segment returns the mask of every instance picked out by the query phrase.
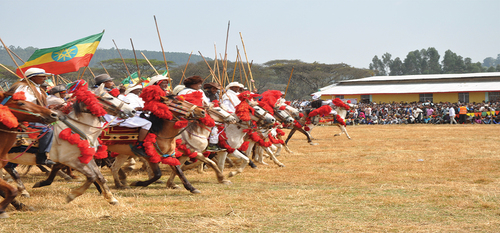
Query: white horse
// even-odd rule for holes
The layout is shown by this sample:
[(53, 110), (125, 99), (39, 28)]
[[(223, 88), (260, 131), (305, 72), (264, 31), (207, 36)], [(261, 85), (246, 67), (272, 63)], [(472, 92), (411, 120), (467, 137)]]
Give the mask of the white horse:
[[(347, 115), (348, 111), (346, 108), (337, 106), (334, 110), (337, 112), (337, 116), (339, 116), (345, 124), (345, 119)], [(348, 139), (352, 139), (347, 132), (345, 125), (340, 123), (336, 120), (334, 124), (335, 125), (336, 125), (340, 128), (341, 132), (334, 135), (335, 136), (339, 136), (343, 134), (345, 134), (346, 135)], [(351, 108), (355, 108), (358, 106), (350, 103), (347, 103), (347, 105)], [(335, 115), (334, 117), (336, 117)]]
[[(54, 128), (54, 136), (53, 145), (50, 152), (50, 158), (59, 164), (54, 165), (48, 179), (44, 181), (38, 182), (34, 185), (34, 188), (50, 185), (58, 171), (65, 165), (70, 167), (82, 173), (87, 179), (85, 183), (80, 187), (71, 191), (66, 200), (70, 202), (84, 193), (93, 182), (97, 182), (103, 192), (103, 197), (111, 204), (117, 204), (118, 202), (114, 197), (107, 186), (106, 181), (93, 159), (87, 164), (83, 163), (77, 158), (81, 156), (79, 147), (71, 144), (66, 140), (59, 139), (59, 134), (69, 126), (59, 121)], [(70, 112), (66, 117), (59, 118), (77, 127), (87, 138), (90, 145), (98, 146), (98, 137), (102, 129), (100, 119), (91, 113), (85, 110), (86, 106), (82, 103), (74, 103), (75, 110)], [(135, 110), (131, 108), (120, 100), (112, 96), (103, 90), (103, 84), (96, 92), (99, 102), (103, 104), (104, 109), (110, 114), (119, 116), (121, 118), (127, 118), (135, 115)], [(25, 153), (20, 156), (20, 153), (12, 153), (8, 155), (8, 160), (13, 163), (28, 165), (36, 165), (36, 156), (32, 153)]]

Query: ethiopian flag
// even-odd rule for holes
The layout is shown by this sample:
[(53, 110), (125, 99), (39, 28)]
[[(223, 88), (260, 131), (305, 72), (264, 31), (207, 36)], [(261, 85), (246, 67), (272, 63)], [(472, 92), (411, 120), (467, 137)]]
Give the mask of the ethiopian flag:
[[(89, 66), (88, 65), (95, 52), (104, 33), (104, 31), (101, 33), (93, 35), (71, 42), (61, 46), (36, 50), (31, 56), (26, 63), (19, 67), (24, 72), (28, 69), (34, 67), (44, 69), (47, 73), (60, 74), (77, 71), (81, 67)], [(16, 71), (19, 77), (24, 77), (18, 68)]]

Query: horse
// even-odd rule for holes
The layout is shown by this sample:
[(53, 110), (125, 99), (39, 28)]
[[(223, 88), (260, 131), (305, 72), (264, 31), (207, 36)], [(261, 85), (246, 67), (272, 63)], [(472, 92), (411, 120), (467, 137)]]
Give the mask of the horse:
[(240, 160), (241, 164), (235, 171), (231, 171), (228, 175), (229, 178), (243, 172), (244, 168), (248, 165), (250, 160), (247, 155), (244, 154), (237, 149), (247, 150), (246, 149), (241, 148), (245, 141), (248, 131), (255, 127), (251, 122), (251, 121), (255, 121), (258, 127), (262, 127), (264, 128), (269, 127), (275, 123), (275, 118), (270, 114), (266, 111), (260, 107), (256, 105), (250, 106), (255, 110), (255, 114), (250, 116), (252, 120), (248, 122), (242, 121), (238, 118), (238, 123), (225, 126), (225, 138), (219, 138), (225, 142), (228, 146), (230, 151), (224, 151), (218, 152), (215, 158), (220, 170), (223, 172), (227, 155), (231, 155), (235, 157)]
[[(175, 154), (175, 137), (179, 135), (184, 129), (174, 127), (176, 122), (181, 118), (185, 118), (191, 121), (205, 117), (206, 113), (204, 109), (185, 101), (178, 100), (173, 96), (166, 97), (161, 97), (161, 104), (166, 105), (172, 110), (181, 108), (184, 109), (188, 109), (188, 111), (171, 111), (175, 119), (173, 120), (163, 119), (151, 114), (150, 119), (153, 124), (150, 130), (149, 134), (156, 135), (156, 150), (162, 154), (160, 155), (170, 155)], [(135, 156), (128, 144), (114, 144), (112, 145), (108, 145), (108, 151), (118, 153), (111, 168), (113, 175), (116, 188), (128, 188), (126, 180), (126, 175), (123, 173), (119, 173), (121, 167), (126, 160), (131, 156)], [(160, 169), (159, 162), (152, 162), (148, 160), (147, 162), (151, 172), (148, 180), (144, 181), (136, 181), (129, 184), (132, 186), (140, 186), (145, 187), (161, 178), (162, 174)], [(179, 165), (170, 165), (170, 167), (179, 177), (183, 183), (184, 187), (192, 193), (200, 193), (200, 191), (193, 187), (189, 182), (183, 173)], [(145, 160), (142, 157), (140, 159)]]
[[(87, 90), (86, 84), (79, 87), (75, 93), (85, 93), (85, 99), (91, 99), (96, 98), (93, 106), (88, 106), (81, 99), (76, 101), (71, 107), (67, 115), (59, 117), (60, 121), (54, 127), (54, 144), (51, 149), (50, 153), (51, 159), (57, 163), (52, 168), (50, 175), (46, 180), (37, 182), (32, 188), (36, 188), (50, 185), (53, 181), (58, 171), (66, 165), (67, 166), (82, 173), (87, 178), (85, 183), (80, 187), (71, 191), (65, 201), (70, 202), (85, 192), (92, 183), (96, 182), (101, 190), (105, 199), (111, 204), (116, 204), (119, 202), (113, 196), (109, 189), (103, 176), (91, 156), (89, 161), (85, 164), (79, 144), (75, 146), (67, 140), (61, 139), (59, 135), (63, 132), (71, 132), (73, 129), (81, 137), (87, 139), (88, 145), (94, 145), (96, 148), (98, 144), (97, 136), (103, 128), (99, 117), (95, 115), (93, 109), (102, 107), (100, 114), (108, 113), (124, 119), (133, 116), (136, 111), (122, 101), (112, 96), (102, 89), (105, 87), (102, 85), (96, 90), (95, 94)], [(35, 154), (27, 152), (19, 156), (19, 153), (12, 153), (8, 154), (8, 158), (14, 163), (26, 165), (35, 165)], [(78, 81), (74, 83), (82, 82), (84, 81)]]
[[(190, 168), (185, 168), (184, 165), (187, 159), (191, 158), (208, 165), (214, 170), (218, 182), (224, 184), (231, 184), (231, 181), (224, 179), (224, 175), (215, 162), (206, 157), (202, 153), (208, 145), (208, 138), (211, 133), (212, 129), (199, 120), (190, 124), (189, 124), (183, 132), (176, 138), (182, 142), (182, 145), (177, 145), (177, 149), (184, 154), (178, 158), (181, 164), (182, 171), (188, 170)], [(211, 105), (205, 107), (209, 116), (216, 122), (220, 124), (226, 123), (227, 124), (236, 124), (237, 119), (226, 111), (219, 107), (214, 107)], [(172, 172), (167, 182), (167, 187), (175, 189), (179, 187), (173, 183), (176, 173)], [(196, 164), (189, 167), (195, 166), (200, 163), (194, 163)], [(200, 167), (204, 166), (200, 164)]]
[[(0, 124), (0, 137), (4, 141), (0, 145), (0, 170), (9, 162), (8, 152), (16, 142), (16, 135), (20, 133), (16, 130), (10, 129), (13, 127), (18, 127), (14, 124), (17, 122), (37, 122), (45, 124), (49, 124), (57, 121), (58, 114), (46, 108), (27, 101), (21, 100), (23, 98), (14, 98), (15, 94), (11, 93), (0, 92), (0, 96), (2, 108), (1, 112), (6, 115), (2, 115), (2, 124)], [(18, 202), (14, 200), (17, 195), (18, 190), (10, 185), (2, 179), (0, 179), (0, 193), (5, 198), (0, 204), (0, 218), (8, 218), (9, 216), (5, 211), (8, 204), (11, 203), (18, 209), (23, 207)], [(7, 113), (9, 110), (16, 119), (12, 119)]]
[[(337, 106), (334, 110), (337, 112), (337, 116), (339, 116), (342, 120), (342, 122), (339, 122), (339, 120), (336, 120), (333, 124), (338, 126), (341, 131), (341, 132), (334, 135), (335, 136), (339, 136), (345, 133), (348, 139), (352, 139), (347, 132), (346, 128), (345, 119), (348, 113), (348, 109), (344, 108), (346, 107)], [(348, 108), (356, 108), (359, 106), (349, 103), (346, 104), (350, 107)]]

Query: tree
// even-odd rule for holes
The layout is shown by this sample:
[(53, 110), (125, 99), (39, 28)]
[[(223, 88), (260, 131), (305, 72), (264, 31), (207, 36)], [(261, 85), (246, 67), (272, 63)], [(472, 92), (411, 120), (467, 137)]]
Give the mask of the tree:
[(420, 67), (421, 69), (421, 62), (422, 58), (420, 52), (421, 51), (416, 50), (408, 53), (406, 59), (405, 57), (403, 68), (404, 75), (413, 75), (420, 74), (421, 72)]
[[(138, 66), (140, 71), (141, 77), (150, 77), (156, 75), (156, 73), (153, 69), (145, 59), (137, 59), (137, 65), (135, 59), (124, 59), (127, 68), (126, 69), (122, 59), (114, 58), (116, 59), (112, 59), (101, 61), (106, 68), (110, 68), (115, 70), (119, 72), (119, 77), (114, 77), (119, 79), (123, 79), (129, 76), (128, 72), (132, 75), (132, 73), (137, 72)], [(160, 61), (153, 59), (149, 61), (156, 70), (165, 69), (165, 65), (163, 61)]]
[(372, 63), (370, 63), (369, 68), (371, 70), (376, 71), (374, 72), (378, 75), (376, 76), (383, 76), (387, 75), (384, 62), (378, 58), (379, 57), (375, 55), (373, 59), (372, 58)]
[(405, 74), (403, 72), (403, 63), (399, 57), (397, 57), (392, 63), (390, 67), (390, 73), (389, 75), (393, 76), (397, 76)]
[(452, 52), (451, 50), (447, 50), (444, 55), (442, 63), (443, 65), (443, 73), (464, 73), (465, 69), (465, 65), (462, 57), (457, 55), (457, 54)]
[(428, 74), (438, 74), (442, 73), (442, 70), (441, 65), (439, 62), (440, 56), (437, 50), (433, 47), (429, 47), (426, 52), (427, 52), (428, 62)]

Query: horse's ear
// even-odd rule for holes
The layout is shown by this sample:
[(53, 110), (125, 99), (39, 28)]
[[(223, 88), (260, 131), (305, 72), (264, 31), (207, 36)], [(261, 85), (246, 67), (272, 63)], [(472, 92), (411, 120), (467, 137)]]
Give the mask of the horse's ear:
[(0, 92), (0, 99), (4, 99), (4, 92)]
[(104, 83), (103, 83), (96, 89), (95, 94), (99, 96), (104, 92)]
[(165, 102), (169, 100), (169, 97), (161, 96), (160, 97), (162, 102)]

